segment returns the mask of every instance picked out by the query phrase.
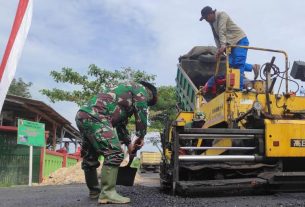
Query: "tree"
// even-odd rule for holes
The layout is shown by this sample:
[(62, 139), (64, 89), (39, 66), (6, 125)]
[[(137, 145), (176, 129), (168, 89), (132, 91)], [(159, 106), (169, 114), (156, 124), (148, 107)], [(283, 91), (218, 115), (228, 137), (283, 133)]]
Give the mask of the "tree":
[[(155, 80), (155, 75), (148, 74), (143, 71), (131, 69), (132, 68), (123, 68), (120, 72), (119, 70), (111, 71), (99, 68), (95, 65), (90, 65), (86, 75), (82, 75), (70, 68), (63, 68), (60, 72), (52, 70), (51, 75), (57, 83), (68, 83), (73, 85), (74, 90), (67, 90), (55, 88), (51, 89), (42, 89), (40, 92), (48, 97), (52, 102), (63, 101), (74, 102), (80, 106), (89, 100), (94, 95), (101, 91), (105, 87), (110, 87), (120, 82), (129, 81), (133, 81), (137, 82), (141, 80), (145, 80), (151, 82)], [(162, 86), (158, 88), (158, 101), (156, 105), (150, 108), (150, 121), (151, 123), (150, 130), (159, 130), (163, 129), (165, 120), (174, 120), (176, 113), (176, 99), (175, 88), (171, 86)], [(130, 125), (134, 123), (134, 120), (132, 117), (129, 121)]]
[(87, 75), (82, 75), (75, 71), (71, 68), (62, 68), (61, 73), (53, 70), (50, 74), (57, 83), (69, 83), (76, 86), (73, 88), (78, 88), (71, 91), (56, 88), (50, 89), (44, 89), (40, 91), (40, 92), (48, 97), (53, 103), (57, 101), (65, 101), (74, 102), (80, 106), (90, 99), (94, 95), (101, 91), (105, 87), (110, 87), (120, 82), (131, 81), (137, 82), (141, 80), (145, 80), (151, 82), (155, 80), (155, 75), (150, 75), (143, 71), (137, 70), (132, 69), (128, 67), (123, 69), (122, 71), (117, 70), (113, 71), (106, 70), (98, 67), (93, 64), (88, 67)]
[(158, 129), (158, 130), (163, 129), (166, 123), (171, 120), (174, 120), (177, 113), (176, 106), (176, 94), (175, 87), (171, 86), (162, 86), (158, 88), (158, 101), (156, 105), (151, 107), (150, 111), (151, 123), (151, 128)]
[(16, 80), (15, 78), (13, 79), (8, 91), (8, 94), (15, 95), (27, 98), (31, 98), (31, 95), (29, 91), (29, 87), (32, 86), (32, 82), (26, 83), (24, 82), (22, 78), (18, 78), (18, 80)]

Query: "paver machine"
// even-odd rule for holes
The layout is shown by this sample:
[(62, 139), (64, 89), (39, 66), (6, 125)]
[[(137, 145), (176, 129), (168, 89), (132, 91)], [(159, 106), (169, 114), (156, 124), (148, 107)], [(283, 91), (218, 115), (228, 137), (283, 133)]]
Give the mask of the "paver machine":
[[(209, 54), (203, 54), (197, 59), (180, 60), (176, 79), (178, 103), (180, 109), (175, 120), (169, 124), (162, 135), (163, 158), (160, 169), (161, 188), (170, 189), (174, 193), (211, 192), (246, 189), (273, 191), (299, 191), (304, 189), (305, 185), (305, 97), (296, 96), (299, 85), (295, 78), (305, 82), (305, 63), (301, 61), (294, 61), (291, 71), (289, 67), (288, 55), (285, 51), (252, 47), (234, 46), (227, 46), (226, 51), (227, 56), (222, 59), (217, 60)], [(260, 80), (246, 81), (244, 87), (240, 90), (240, 70), (230, 67), (228, 57), (234, 47), (248, 48), (248, 52), (253, 50), (257, 53), (262, 53), (270, 56), (260, 70)], [(201, 86), (212, 76), (223, 74), (226, 81), (216, 87), (216, 94), (203, 93)], [(282, 69), (276, 65), (281, 60), (283, 64)]]

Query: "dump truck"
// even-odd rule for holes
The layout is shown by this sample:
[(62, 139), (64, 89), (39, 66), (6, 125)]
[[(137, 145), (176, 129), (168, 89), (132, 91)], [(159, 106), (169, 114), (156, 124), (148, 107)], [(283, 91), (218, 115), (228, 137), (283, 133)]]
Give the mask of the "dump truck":
[(147, 171), (159, 172), (160, 165), (161, 159), (161, 154), (160, 152), (142, 151), (141, 150), (140, 157), (140, 171), (141, 173), (145, 173)]
[[(161, 138), (163, 153), (160, 169), (160, 180), (162, 189), (170, 190), (174, 193), (213, 192), (244, 189), (270, 191), (301, 191), (305, 188), (305, 97), (297, 96), (298, 84), (297, 79), (305, 82), (305, 63), (301, 61), (295, 61), (290, 69), (286, 51), (233, 45), (226, 48), (226, 56), (219, 59), (215, 58), (216, 48), (205, 47), (201, 48), (194, 48), (184, 57), (180, 57), (176, 76), (177, 104), (179, 108), (176, 119), (170, 122), (163, 132)], [(232, 49), (238, 47), (247, 48), (249, 53), (253, 51), (263, 55), (266, 62), (260, 69), (260, 78), (256, 80), (248, 80), (244, 87), (240, 89), (240, 70), (229, 66), (229, 56)], [(225, 78), (225, 82), (217, 86), (214, 95), (202, 90), (208, 79), (222, 74)], [(283, 63), (280, 68), (277, 63)]]

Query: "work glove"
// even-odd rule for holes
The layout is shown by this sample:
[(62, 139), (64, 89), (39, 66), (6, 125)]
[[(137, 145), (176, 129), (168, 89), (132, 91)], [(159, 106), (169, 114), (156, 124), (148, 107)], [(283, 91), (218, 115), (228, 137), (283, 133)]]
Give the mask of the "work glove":
[(127, 146), (129, 155), (134, 154), (135, 154), (135, 152), (143, 147), (144, 143), (144, 138), (136, 138), (134, 142), (132, 142)]
[(144, 138), (142, 137), (140, 137), (136, 139), (134, 143), (134, 145), (135, 149), (139, 150), (140, 149), (144, 146)]

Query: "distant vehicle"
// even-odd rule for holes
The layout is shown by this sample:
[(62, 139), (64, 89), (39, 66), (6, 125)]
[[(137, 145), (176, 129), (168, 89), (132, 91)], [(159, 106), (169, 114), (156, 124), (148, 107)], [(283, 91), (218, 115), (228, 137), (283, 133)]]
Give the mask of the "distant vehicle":
[(145, 173), (147, 171), (159, 172), (160, 168), (161, 157), (161, 153), (159, 152), (154, 152), (142, 151), (140, 154), (140, 171), (141, 173)]

